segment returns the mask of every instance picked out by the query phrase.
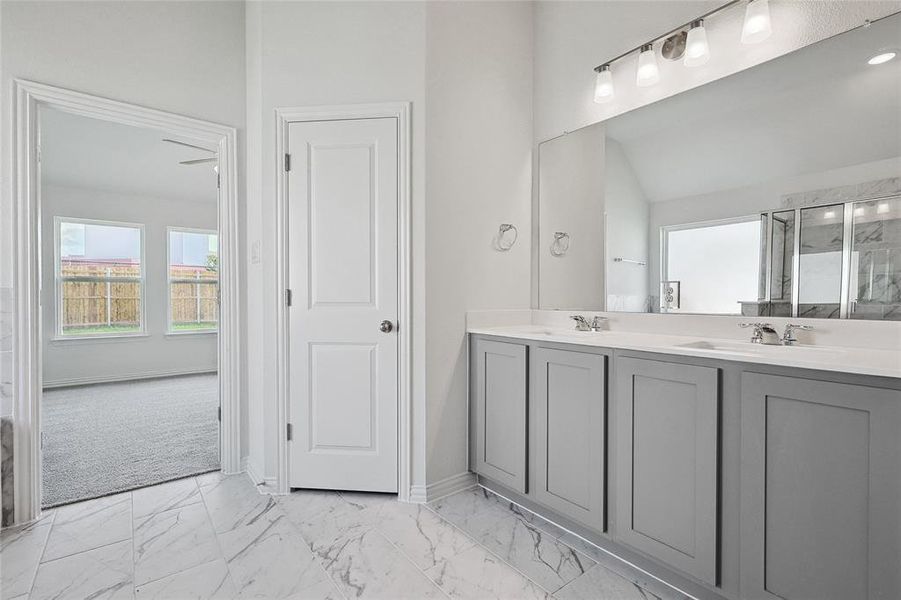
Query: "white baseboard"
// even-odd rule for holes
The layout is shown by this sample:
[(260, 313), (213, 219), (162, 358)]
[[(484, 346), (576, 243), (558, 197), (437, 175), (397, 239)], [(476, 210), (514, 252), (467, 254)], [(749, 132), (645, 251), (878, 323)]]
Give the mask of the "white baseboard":
[(470, 472), (464, 472), (427, 485), (412, 485), (411, 489), (409, 501), (413, 503), (426, 503), (471, 487), (476, 484), (476, 475)]
[(48, 381), (43, 381), (43, 387), (44, 389), (74, 386), (148, 379), (210, 373), (216, 373), (217, 369), (204, 368), (187, 370), (183, 369), (177, 370), (163, 371), (143, 372), (135, 374), (120, 374), (104, 376), (96, 376), (80, 377)]
[(248, 477), (261, 494), (276, 494), (276, 477), (264, 477), (259, 468), (247, 457), (242, 458), (242, 470), (246, 473)]

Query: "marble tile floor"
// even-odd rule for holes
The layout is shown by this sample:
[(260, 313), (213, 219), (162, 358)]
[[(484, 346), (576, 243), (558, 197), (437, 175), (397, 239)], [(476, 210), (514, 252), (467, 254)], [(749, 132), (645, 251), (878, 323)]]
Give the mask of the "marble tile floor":
[(390, 495), (321, 491), (298, 491), (282, 497), (260, 494), (245, 475), (226, 476), (211, 473), (46, 511), (40, 522), (0, 531), (0, 597), (11, 600), (136, 598), (141, 599), (400, 599), (478, 599), (641, 600), (685, 598), (681, 594), (546, 521), (477, 486), (427, 505), (401, 504)]

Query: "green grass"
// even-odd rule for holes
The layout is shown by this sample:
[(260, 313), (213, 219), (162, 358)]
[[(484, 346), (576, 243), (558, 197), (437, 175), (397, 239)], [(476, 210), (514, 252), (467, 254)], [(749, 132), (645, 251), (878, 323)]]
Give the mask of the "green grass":
[(217, 323), (213, 322), (203, 322), (199, 323), (193, 322), (188, 322), (186, 323), (172, 323), (171, 330), (176, 331), (212, 330), (217, 329)]
[(66, 336), (70, 335), (73, 336), (88, 335), (107, 334), (136, 333), (140, 332), (140, 327), (136, 325), (99, 325), (97, 326), (69, 326), (63, 328), (63, 335)]

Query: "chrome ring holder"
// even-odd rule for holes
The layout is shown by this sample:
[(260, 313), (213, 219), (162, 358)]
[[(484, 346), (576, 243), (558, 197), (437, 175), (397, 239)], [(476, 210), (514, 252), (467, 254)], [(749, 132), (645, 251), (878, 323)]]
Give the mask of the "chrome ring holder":
[[(495, 245), (497, 250), (502, 251), (509, 251), (515, 244), (518, 238), (518, 229), (512, 224), (501, 224), (498, 231)], [(512, 231), (512, 236), (507, 234)]]
[(570, 235), (565, 232), (555, 232), (553, 242), (550, 248), (550, 253), (554, 256), (560, 257), (565, 255), (569, 249), (570, 243)]

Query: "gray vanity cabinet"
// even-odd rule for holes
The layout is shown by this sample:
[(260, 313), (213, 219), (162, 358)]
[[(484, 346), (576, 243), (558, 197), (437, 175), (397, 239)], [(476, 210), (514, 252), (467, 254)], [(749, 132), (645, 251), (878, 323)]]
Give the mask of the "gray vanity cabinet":
[(616, 463), (616, 535), (619, 540), (711, 585), (717, 584), (718, 430), (718, 368), (627, 357), (617, 357), (615, 361)]
[(741, 595), (742, 599), (828, 600), (901, 598), (901, 462), (901, 393), (897, 390), (747, 372), (742, 377), (741, 444)]
[(527, 346), (521, 344), (502, 342), (476, 338), (473, 349), (473, 391), (474, 405), (473, 426), (475, 431), (473, 468), (476, 472), (521, 493), (527, 492)]
[(606, 354), (536, 347), (532, 349), (530, 371), (530, 426), (531, 478), (530, 493), (536, 501), (598, 532), (605, 531), (605, 462)]

